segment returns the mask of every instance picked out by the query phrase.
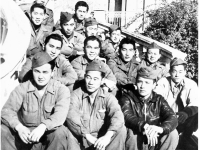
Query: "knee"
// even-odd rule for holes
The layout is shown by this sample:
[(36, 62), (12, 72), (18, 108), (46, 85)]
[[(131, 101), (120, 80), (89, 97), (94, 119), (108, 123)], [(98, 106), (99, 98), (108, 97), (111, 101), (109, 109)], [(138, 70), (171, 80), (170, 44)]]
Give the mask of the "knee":
[(177, 130), (176, 129), (174, 130), (169, 134), (169, 139), (170, 137), (171, 141), (178, 141), (179, 140), (179, 136)]
[(2, 124), (1, 127), (1, 138), (3, 139), (7, 138), (11, 136), (11, 132), (9, 128), (6, 126)]

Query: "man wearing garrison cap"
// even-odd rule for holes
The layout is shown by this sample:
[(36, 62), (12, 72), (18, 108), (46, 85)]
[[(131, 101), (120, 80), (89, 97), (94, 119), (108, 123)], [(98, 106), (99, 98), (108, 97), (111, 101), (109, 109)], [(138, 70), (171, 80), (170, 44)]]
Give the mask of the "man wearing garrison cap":
[(91, 18), (86, 18), (85, 21), (85, 37), (92, 36), (97, 36), (98, 28), (98, 21), (97, 23), (96, 19), (89, 17)]
[(86, 68), (86, 73), (84, 78), (85, 82), (82, 86), (71, 93), (71, 99), (70, 108), (66, 122), (69, 128), (77, 138), (80, 143), (85, 149), (112, 150), (124, 150), (125, 148), (126, 130), (124, 126), (124, 117), (120, 107), (116, 98), (111, 94), (102, 89), (101, 86), (104, 82), (103, 82), (105, 74), (105, 70), (104, 66), (101, 61), (93, 60), (95, 61), (90, 62)]
[(61, 12), (60, 17), (60, 24), (61, 28), (53, 32), (59, 34), (63, 39), (63, 46), (61, 52), (63, 54), (67, 57), (65, 58), (70, 58), (70, 60), (73, 59), (76, 55), (80, 55), (84, 54), (83, 49), (84, 36), (79, 33), (75, 31), (74, 32), (75, 25), (75, 21), (73, 17), (73, 14), (66, 12)]
[(110, 38), (106, 39), (102, 44), (102, 52), (100, 56), (101, 56), (107, 59), (107, 60), (111, 58), (113, 58), (117, 55), (118, 55), (119, 44), (122, 37), (121, 36), (121, 30), (119, 26), (115, 25), (111, 25), (109, 28)]
[(1, 112), (2, 125), (1, 128), (1, 150), (13, 150), (19, 149), (21, 150), (38, 149), (57, 150), (55, 149), (65, 150), (73, 143), (66, 140), (70, 140), (72, 136), (70, 132), (63, 124), (67, 116), (68, 111), (70, 102), (70, 93), (68, 88), (59, 82), (51, 78), (53, 74), (53, 69), (55, 65), (50, 56), (45, 52), (40, 52), (35, 54), (32, 60), (32, 66), (33, 80), (29, 80), (26, 82), (22, 83), (13, 90), (10, 95)]
[(126, 127), (128, 128), (128, 133), (126, 143), (127, 150), (153, 149), (158, 150), (169, 150), (176, 149), (178, 142), (178, 134), (175, 128), (177, 127), (178, 123), (177, 117), (174, 112), (167, 103), (161, 95), (156, 94), (153, 90), (156, 84), (157, 78), (157, 72), (149, 67), (143, 67), (138, 70), (137, 74), (136, 83), (136, 89), (132, 89), (123, 95), (119, 102), (121, 106), (122, 110), (124, 114)]
[(186, 69), (187, 65), (186, 62), (179, 58), (174, 58), (170, 63), (170, 76), (159, 81), (157, 86), (156, 87), (155, 91), (160, 94), (166, 99), (170, 106), (174, 111), (177, 115), (179, 124), (177, 128), (177, 132), (181, 133), (179, 148), (182, 148), (191, 149), (191, 146), (197, 149), (198, 145), (196, 140), (196, 144), (193, 143), (195, 143), (194, 139), (195, 139), (193, 134), (198, 128), (198, 112), (199, 94), (198, 94), (200, 90), (199, 89), (194, 81), (186, 77), (185, 78), (186, 73)]

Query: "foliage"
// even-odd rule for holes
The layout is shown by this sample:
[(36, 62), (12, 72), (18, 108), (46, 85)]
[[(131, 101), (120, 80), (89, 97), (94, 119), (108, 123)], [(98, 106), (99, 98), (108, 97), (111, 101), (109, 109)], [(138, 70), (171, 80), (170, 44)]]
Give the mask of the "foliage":
[(149, 19), (149, 24), (145, 30), (144, 35), (161, 42), (166, 44), (187, 54), (187, 56), (186, 60), (188, 65), (187, 70), (187, 76), (197, 81), (198, 79), (198, 28), (197, 15), (198, 3), (194, 1), (180, 1), (178, 2), (173, 2), (169, 4), (165, 4), (163, 7), (158, 8), (158, 9), (147, 12), (147, 16)]

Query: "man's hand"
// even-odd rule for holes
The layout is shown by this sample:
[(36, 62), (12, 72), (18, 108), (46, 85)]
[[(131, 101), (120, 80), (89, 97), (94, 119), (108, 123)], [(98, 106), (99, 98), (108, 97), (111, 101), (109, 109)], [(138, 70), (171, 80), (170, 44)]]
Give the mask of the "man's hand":
[(72, 43), (68, 43), (67, 45), (68, 47), (73, 48), (74, 46), (74, 44)]
[(90, 134), (86, 134), (86, 140), (90, 142), (92, 144), (94, 144), (96, 141), (98, 139)]
[(40, 139), (44, 133), (46, 129), (46, 125), (44, 124), (40, 124), (38, 127), (33, 130), (29, 136), (29, 140), (33, 142), (39, 142)]
[(114, 133), (113, 131), (108, 131), (106, 134), (98, 139), (97, 140), (94, 145), (94, 148), (95, 146), (97, 150), (105, 150), (106, 146), (109, 144)]
[(116, 88), (116, 83), (113, 81), (106, 79), (104, 79), (104, 82), (106, 85), (111, 91)]
[(178, 117), (178, 122), (181, 124), (183, 124), (188, 117), (188, 114), (182, 111), (181, 112), (177, 112), (176, 114)]
[(158, 142), (158, 136), (160, 135), (157, 135), (163, 133), (163, 128), (158, 126), (152, 125), (148, 125), (148, 124), (144, 126), (145, 132), (146, 135), (148, 140), (148, 144), (152, 145), (150, 146), (155, 146)]
[(18, 124), (15, 128), (19, 135), (19, 136), (23, 142), (27, 144), (30, 143), (31, 143), (28, 138), (30, 134), (30, 130), (26, 127), (24, 126), (20, 123), (21, 124)]

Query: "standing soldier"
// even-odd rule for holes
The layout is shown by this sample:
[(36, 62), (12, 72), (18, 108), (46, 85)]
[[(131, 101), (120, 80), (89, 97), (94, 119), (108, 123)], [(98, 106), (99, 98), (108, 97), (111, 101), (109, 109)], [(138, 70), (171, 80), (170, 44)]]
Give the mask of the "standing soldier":
[(66, 121), (69, 128), (76, 137), (80, 143), (80, 145), (87, 149), (110, 150), (124, 150), (125, 148), (126, 130), (124, 126), (124, 117), (121, 111), (121, 109), (116, 98), (111, 94), (105, 91), (100, 87), (103, 82), (105, 74), (105, 69), (103, 65), (98, 61), (93, 61), (89, 63), (86, 69), (86, 73), (84, 77), (85, 83), (81, 87), (76, 90), (72, 92), (70, 108), (68, 116)]
[(75, 21), (72, 14), (71, 14), (67, 12), (61, 12), (60, 17), (60, 23), (61, 29), (55, 31), (52, 33), (56, 33), (58, 34), (62, 37), (63, 41), (63, 46), (61, 52), (61, 53), (65, 55), (66, 58), (70, 58), (70, 60), (74, 58), (74, 57), (78, 55), (82, 55), (84, 54), (83, 49), (84, 36), (79, 33), (75, 31), (74, 30), (75, 25)]
[(30, 150), (28, 149), (36, 150), (40, 149), (53, 150), (67, 150), (73, 142), (67, 141), (73, 138), (70, 132), (63, 124), (67, 116), (70, 102), (70, 93), (68, 88), (57, 81), (52, 79), (51, 78), (53, 74), (53, 70), (55, 63), (47, 53), (43, 52), (40, 52), (36, 54), (32, 60), (32, 66), (33, 80), (29, 80), (21, 84), (14, 89), (10, 95), (6, 103), (2, 109), (1, 114), (2, 123), (1, 130), (1, 146), (2, 150)]

